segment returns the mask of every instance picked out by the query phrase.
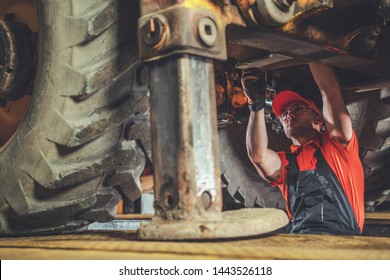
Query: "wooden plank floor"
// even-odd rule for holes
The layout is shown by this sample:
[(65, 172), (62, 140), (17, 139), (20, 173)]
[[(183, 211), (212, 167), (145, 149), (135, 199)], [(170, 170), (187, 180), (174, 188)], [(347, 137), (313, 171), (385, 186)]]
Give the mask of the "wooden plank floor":
[(390, 237), (371, 237), (363, 236), (355, 237), (335, 236), (301, 235), (280, 234), (236, 240), (224, 240), (188, 242), (174, 242), (142, 241), (136, 240), (136, 231), (113, 231), (107, 232), (97, 231), (77, 234), (14, 238), (0, 238), (0, 256), (2, 260), (11, 259), (60, 259), (64, 260), (71, 259), (108, 259), (112, 260), (127, 259), (287, 259), (390, 259)]
[[(121, 231), (117, 230), (105, 231), (88, 231), (83, 233), (58, 235), (27, 237), (0, 237), (0, 259), (4, 260), (9, 259), (38, 259), (42, 260), (51, 259), (71, 260), (76, 259), (108, 259), (112, 260), (127, 259), (282, 259), (286, 260), (293, 259), (383, 259), (390, 260), (390, 213), (366, 213), (366, 230), (362, 233), (371, 236), (356, 236), (352, 237), (340, 236), (302, 235), (277, 234), (238, 239), (203, 241), (179, 241), (175, 242), (169, 241), (138, 241), (136, 231)], [(154, 215), (121, 215), (117, 218), (124, 220), (150, 220)]]

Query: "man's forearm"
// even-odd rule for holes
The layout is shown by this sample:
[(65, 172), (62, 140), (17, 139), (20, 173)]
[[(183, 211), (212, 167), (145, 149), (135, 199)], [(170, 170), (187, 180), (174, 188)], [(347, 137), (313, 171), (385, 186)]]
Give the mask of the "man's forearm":
[(281, 162), (278, 155), (273, 151), (268, 148), (268, 139), (265, 120), (264, 115), (264, 109), (257, 112), (251, 112), (248, 124), (246, 138), (248, 155), (255, 166), (259, 173), (264, 179), (272, 181), (276, 180), (279, 176), (280, 172), (279, 171), (281, 167)]
[(264, 110), (261, 110), (257, 112), (251, 112), (250, 117), (248, 122), (247, 133), (247, 138), (246, 136), (248, 154), (251, 159), (257, 159), (257, 161), (261, 160), (261, 159), (265, 154), (268, 144), (268, 137), (267, 137), (265, 121), (264, 116)]
[(347, 143), (352, 137), (352, 125), (350, 117), (341, 94), (341, 89), (338, 80), (332, 67), (323, 64), (311, 63), (309, 66), (313, 76), (318, 86), (322, 96), (323, 104), (323, 115), (328, 131), (338, 140), (343, 143)]
[[(321, 94), (330, 94), (328, 93), (336, 94), (342, 91), (341, 90), (338, 80), (332, 67), (324, 64), (316, 63), (310, 63), (309, 66), (313, 76), (318, 86), (321, 91)], [(327, 92), (322, 92), (325, 90)]]

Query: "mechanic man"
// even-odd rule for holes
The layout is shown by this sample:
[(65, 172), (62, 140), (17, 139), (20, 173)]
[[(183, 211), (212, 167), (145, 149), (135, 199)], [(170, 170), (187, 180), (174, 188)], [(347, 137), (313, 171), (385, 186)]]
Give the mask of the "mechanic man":
[(248, 155), (261, 176), (273, 185), (278, 185), (286, 201), (288, 214), (292, 225), (291, 233), (354, 235), (360, 234), (363, 228), (364, 220), (364, 175), (358, 152), (358, 142), (357, 137), (352, 127), (352, 123), (341, 94), (341, 89), (332, 67), (312, 62), (309, 67), (322, 95), (323, 105), (322, 113), (313, 102), (290, 90), (284, 90), (276, 95), (272, 104), (272, 109), (280, 121), (287, 137), (292, 140), (291, 153), (281, 152), (276, 152), (268, 148), (268, 139), (264, 114), (266, 85), (263, 73), (257, 69), (248, 69), (243, 71), (241, 79), (244, 91), (248, 98), (249, 107), (251, 112), (246, 134)]

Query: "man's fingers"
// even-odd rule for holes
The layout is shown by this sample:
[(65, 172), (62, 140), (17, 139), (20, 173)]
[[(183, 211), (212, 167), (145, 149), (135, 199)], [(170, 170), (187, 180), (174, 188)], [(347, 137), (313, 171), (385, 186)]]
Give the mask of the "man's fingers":
[(259, 79), (264, 76), (264, 72), (257, 68), (247, 68), (249, 69), (244, 69), (242, 72), (242, 79), (246, 80), (251, 79)]
[(257, 80), (260, 78), (256, 76), (246, 76), (242, 78), (245, 80)]

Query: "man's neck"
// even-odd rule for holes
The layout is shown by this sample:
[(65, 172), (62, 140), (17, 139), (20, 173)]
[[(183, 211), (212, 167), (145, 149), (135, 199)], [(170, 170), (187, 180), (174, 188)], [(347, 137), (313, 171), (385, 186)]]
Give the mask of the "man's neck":
[(294, 145), (301, 146), (302, 146), (315, 138), (319, 135), (319, 132), (315, 130), (312, 130), (311, 132), (301, 136), (296, 137), (292, 137), (291, 139)]

